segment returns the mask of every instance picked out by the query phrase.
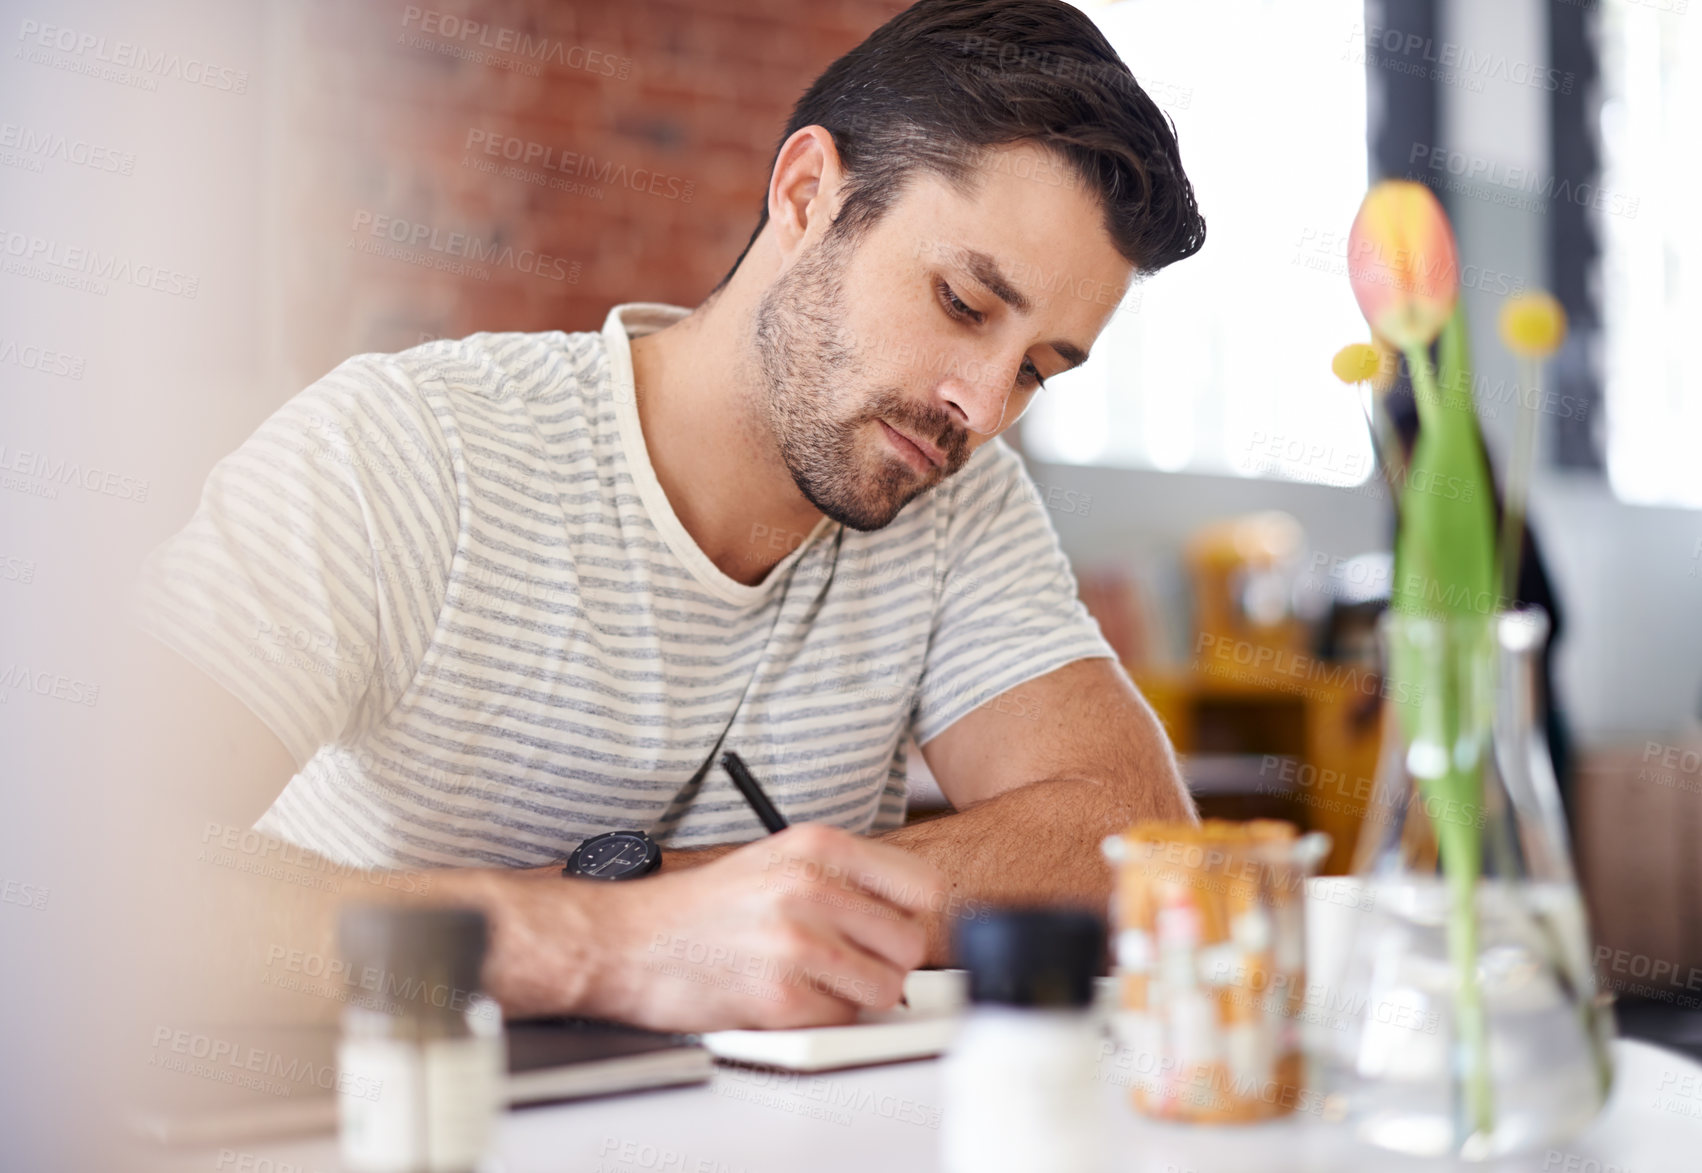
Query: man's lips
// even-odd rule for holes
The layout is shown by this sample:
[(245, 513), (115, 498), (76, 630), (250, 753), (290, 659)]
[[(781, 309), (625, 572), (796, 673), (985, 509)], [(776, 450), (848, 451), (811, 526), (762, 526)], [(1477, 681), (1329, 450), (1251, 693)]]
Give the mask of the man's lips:
[(901, 444), (913, 448), (922, 459), (935, 468), (942, 468), (945, 462), (945, 455), (933, 444), (915, 438), (895, 428), (884, 420), (879, 420), (882, 426)]

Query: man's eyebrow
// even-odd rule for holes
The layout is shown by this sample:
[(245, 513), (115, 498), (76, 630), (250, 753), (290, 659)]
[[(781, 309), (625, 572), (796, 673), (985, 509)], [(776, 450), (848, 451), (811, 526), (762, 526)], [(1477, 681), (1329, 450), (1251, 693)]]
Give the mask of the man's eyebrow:
[(973, 277), (1014, 310), (1025, 315), (1031, 311), (1033, 305), (1025, 295), (1013, 288), (993, 257), (978, 250), (963, 248), (957, 250), (959, 260)]
[(1080, 366), (1088, 361), (1089, 353), (1064, 340), (1054, 340), (1049, 343), (1053, 348), (1069, 365), (1068, 370)]
[[(975, 279), (1016, 312), (1026, 315), (1032, 310), (1032, 304), (1026, 296), (1012, 286), (993, 257), (979, 250), (966, 248), (953, 248), (956, 258)], [(1087, 362), (1089, 352), (1065, 340), (1052, 340), (1047, 343), (1073, 368)]]

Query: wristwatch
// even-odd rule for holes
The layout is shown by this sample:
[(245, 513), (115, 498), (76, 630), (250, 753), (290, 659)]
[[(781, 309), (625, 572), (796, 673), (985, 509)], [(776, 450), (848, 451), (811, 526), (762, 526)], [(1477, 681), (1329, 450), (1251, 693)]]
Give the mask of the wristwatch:
[(661, 847), (644, 831), (619, 830), (596, 835), (581, 842), (567, 860), (562, 870), (562, 876), (608, 881), (634, 879), (655, 873), (661, 866)]

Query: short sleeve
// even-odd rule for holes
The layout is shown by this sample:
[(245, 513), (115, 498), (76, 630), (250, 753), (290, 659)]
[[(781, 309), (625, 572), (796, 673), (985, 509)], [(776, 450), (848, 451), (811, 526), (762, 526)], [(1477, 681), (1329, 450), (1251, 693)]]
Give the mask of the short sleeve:
[(942, 573), (938, 582), (935, 614), (912, 727), (918, 744), (924, 744), (971, 711), (1019, 685), (1077, 660), (1116, 656), (1078, 596), (1076, 581), (1041, 503), (1040, 495), (1017, 455), (998, 440), (985, 446), (953, 482), (943, 529)]
[(379, 722), (411, 682), (436, 627), (458, 530), (455, 476), (443, 430), (419, 388), (383, 356), (354, 357), (283, 405), (236, 450), (214, 466), (189, 524), (146, 556), (130, 602), (135, 621), (229, 689), (274, 731), (300, 767), (323, 746), (352, 737)]

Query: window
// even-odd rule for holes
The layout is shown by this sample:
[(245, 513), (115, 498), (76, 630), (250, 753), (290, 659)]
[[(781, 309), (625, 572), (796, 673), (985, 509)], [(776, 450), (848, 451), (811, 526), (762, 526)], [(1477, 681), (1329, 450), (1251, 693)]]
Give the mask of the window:
[(1702, 228), (1690, 207), (1702, 182), (1696, 135), (1702, 123), (1702, 31), (1695, 14), (1610, 0), (1600, 6), (1598, 29), (1603, 100), (1601, 110), (1602, 173), (1598, 200), (1593, 201), (1602, 245), (1601, 274), (1608, 475), (1616, 495), (1630, 503), (1702, 505), (1702, 372), (1689, 351), (1697, 322), (1702, 322)]
[(1370, 339), (1348, 284), (1346, 237), (1368, 182), (1363, 0), (1215, 0), (1209, 8), (1167, 0), (1125, 0), (1091, 13), (1144, 88), (1176, 124), (1184, 163), (1207, 221), (1207, 244), (1199, 254), (1135, 285), (1094, 346), (1089, 364), (1049, 381), (1024, 420), (1024, 450), (1039, 460), (1281, 477), (1337, 485), (1359, 484), (1375, 470), (1361, 405), (1329, 372), (1330, 359), (1343, 344)]

